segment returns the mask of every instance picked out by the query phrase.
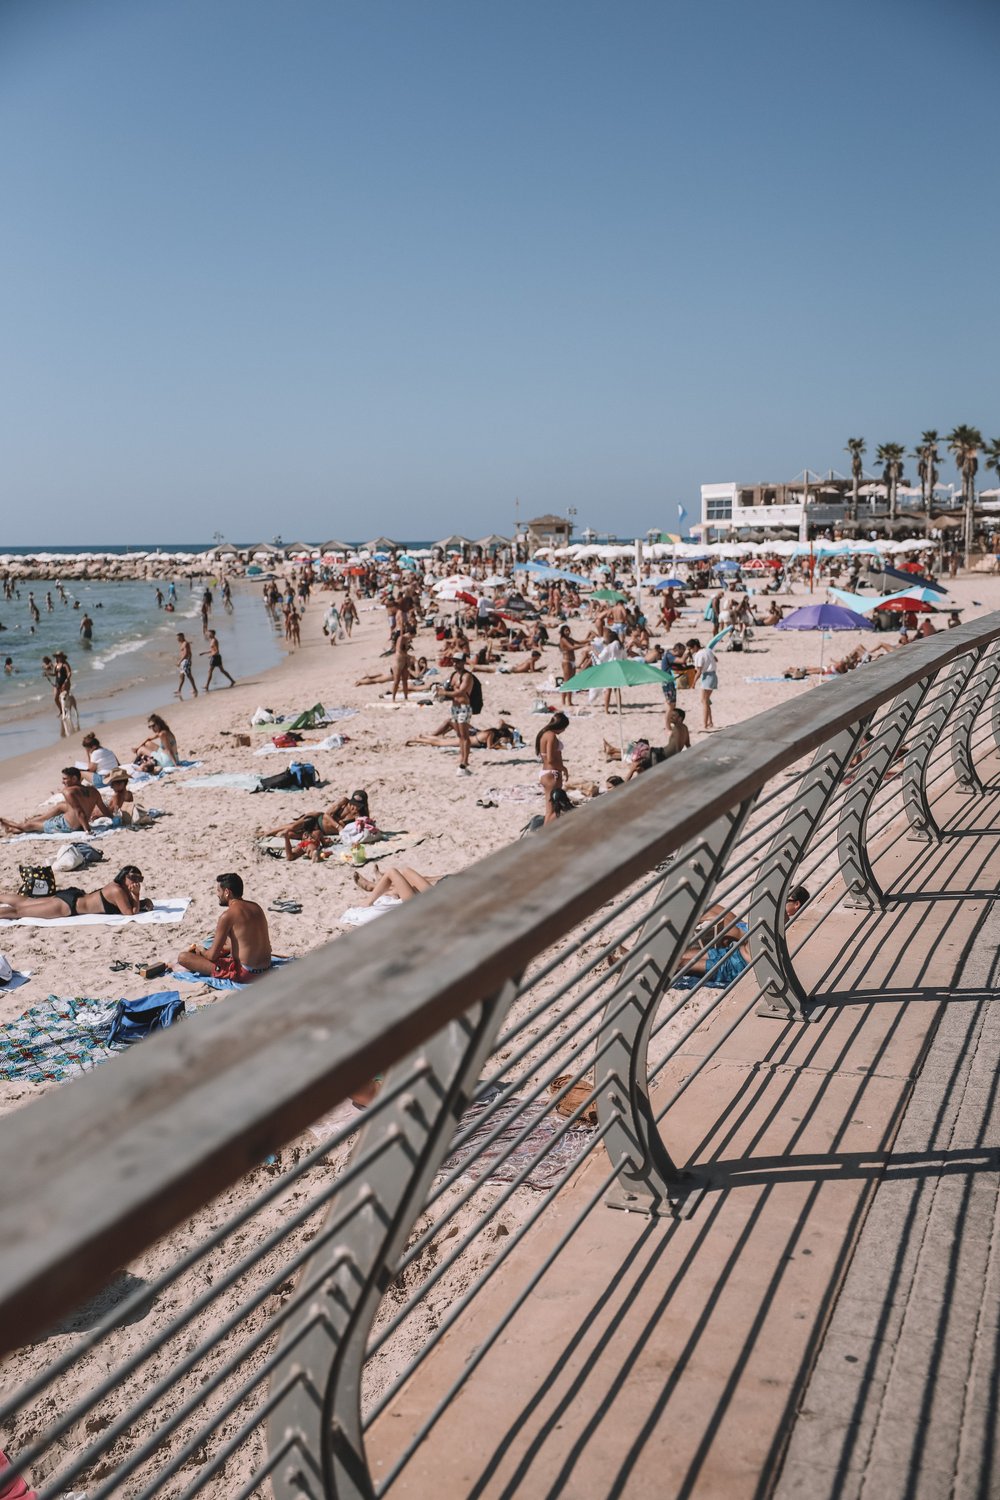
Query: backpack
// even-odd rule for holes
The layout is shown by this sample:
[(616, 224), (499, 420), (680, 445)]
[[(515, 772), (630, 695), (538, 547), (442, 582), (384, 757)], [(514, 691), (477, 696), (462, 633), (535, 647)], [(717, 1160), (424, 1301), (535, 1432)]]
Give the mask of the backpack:
[(289, 770), (295, 781), (295, 785), (300, 789), (307, 789), (316, 785), (319, 779), (313, 764), (292, 761), (289, 766)]
[(155, 1032), (167, 1028), (185, 1015), (184, 1003), (177, 991), (164, 991), (133, 1000), (122, 999), (118, 1002), (108, 1028), (106, 1039), (109, 1043), (130, 1043), (144, 1039)]
[(470, 706), (472, 715), (477, 717), (482, 711), (484, 702), (482, 685), (479, 679), (474, 674), (470, 674), (472, 681), (472, 686), (470, 694)]

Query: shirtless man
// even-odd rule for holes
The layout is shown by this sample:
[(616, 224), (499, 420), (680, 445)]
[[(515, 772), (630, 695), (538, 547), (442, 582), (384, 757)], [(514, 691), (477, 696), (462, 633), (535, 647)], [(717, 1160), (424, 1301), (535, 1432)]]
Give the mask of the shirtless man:
[(81, 770), (74, 766), (62, 769), (63, 800), (55, 806), (26, 820), (18, 822), (0, 817), (0, 826), (9, 834), (33, 832), (58, 833), (91, 832), (90, 823), (93, 818), (112, 816), (99, 791), (83, 782)]
[(198, 694), (198, 690), (193, 678), (192, 667), (192, 646), (183, 632), (177, 632), (178, 658), (177, 663), (179, 675), (178, 687), (174, 694), (178, 699), (182, 699), (185, 682), (189, 684), (196, 698)]
[(472, 673), (468, 670), (466, 657), (457, 653), (453, 659), (455, 668), (448, 687), (441, 695), (451, 701), (451, 718), (455, 733), (459, 741), (460, 755), (458, 775), (472, 775), (468, 762), (471, 749), (471, 730), (470, 723), (472, 716), (471, 697), (474, 685)]
[(217, 876), (216, 887), (218, 901), (223, 910), (219, 918), (211, 946), (207, 950), (199, 945), (183, 950), (177, 957), (178, 966), (212, 977), (246, 983), (271, 969), (272, 951), (266, 915), (258, 903), (244, 899), (242, 878), (236, 873), (224, 873)]

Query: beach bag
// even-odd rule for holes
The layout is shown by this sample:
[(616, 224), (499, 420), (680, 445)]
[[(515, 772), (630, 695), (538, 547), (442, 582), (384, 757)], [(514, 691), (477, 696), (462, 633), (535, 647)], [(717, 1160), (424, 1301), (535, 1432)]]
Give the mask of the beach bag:
[(0, 951), (0, 986), (8, 984), (13, 977), (13, 968), (5, 954)]
[(70, 843), (60, 848), (52, 863), (53, 871), (67, 872), (75, 870), (84, 866), (86, 862), (84, 857), (78, 846)]
[(18, 866), (20, 879), (18, 893), (25, 896), (46, 897), (52, 895), (56, 888), (56, 883), (51, 865), (22, 865)]
[(310, 788), (316, 785), (319, 779), (313, 764), (292, 761), (289, 766), (289, 771), (294, 779), (294, 783), (297, 788), (302, 790)]
[(299, 789), (299, 783), (293, 775), (290, 768), (266, 777), (262, 777), (260, 781), (260, 791)]
[(344, 825), (339, 834), (339, 842), (345, 845), (353, 846), (369, 844), (381, 841), (382, 835), (374, 822), (370, 818), (360, 817)]
[(484, 702), (482, 685), (480, 681), (474, 674), (470, 674), (472, 677), (472, 686), (470, 694), (470, 706), (472, 715), (477, 717), (482, 711)]
[(184, 1004), (177, 991), (164, 991), (133, 1000), (123, 999), (119, 1001), (108, 1027), (106, 1039), (109, 1043), (130, 1043), (144, 1039), (155, 1032), (165, 1029), (185, 1015)]
[(296, 747), (301, 739), (300, 735), (290, 732), (283, 732), (272, 737), (272, 742), (275, 747), (280, 748)]
[(259, 706), (255, 711), (250, 720), (251, 725), (261, 725), (276, 722), (276, 715), (268, 708)]

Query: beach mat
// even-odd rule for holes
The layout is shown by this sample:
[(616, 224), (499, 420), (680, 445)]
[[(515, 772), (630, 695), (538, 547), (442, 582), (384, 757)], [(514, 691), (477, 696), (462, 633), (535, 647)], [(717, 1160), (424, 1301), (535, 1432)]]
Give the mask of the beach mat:
[[(511, 1182), (527, 1168), (527, 1175), (520, 1179), (520, 1185), (543, 1189), (555, 1186), (571, 1163), (585, 1153), (587, 1140), (595, 1133), (588, 1127), (565, 1128), (565, 1121), (551, 1119), (551, 1100), (541, 1099), (526, 1103), (515, 1095), (497, 1106), (492, 1105), (498, 1091), (493, 1090), (463, 1112), (456, 1134), (471, 1130), (469, 1137), (442, 1165), (440, 1172), (450, 1174), (457, 1171), (472, 1179), (489, 1178), (497, 1182)], [(496, 1129), (496, 1139), (483, 1144)], [(514, 1144), (523, 1132), (527, 1132), (519, 1144)]]
[(159, 774), (155, 775), (145, 772), (131, 772), (128, 784), (129, 789), (134, 791), (146, 785), (160, 783), (164, 777), (182, 771), (198, 768), (203, 764), (203, 760), (183, 760), (176, 765), (163, 768)]
[(261, 778), (257, 775), (246, 773), (231, 773), (225, 772), (187, 779), (184, 784), (185, 788), (206, 787), (233, 790), (253, 791), (260, 788)]
[(18, 989), (28, 982), (32, 974), (32, 970), (21, 971), (17, 970), (13, 970), (11, 979), (4, 984), (0, 984), (0, 998), (9, 993)]
[(182, 920), (190, 903), (190, 898), (176, 898), (155, 902), (153, 911), (141, 912), (133, 916), (100, 914), (83, 914), (73, 917), (41, 919), (36, 917), (0, 918), (0, 927), (29, 926), (48, 928), (93, 925), (119, 926), (131, 923), (148, 925), (174, 924)]
[[(207, 976), (173, 965), (169, 971), (173, 979), (202, 984), (216, 991), (241, 990), (248, 988), (249, 984), (226, 979), (220, 979), (213, 976)], [(272, 955), (271, 971), (282, 967), (295, 960), (290, 956)]]

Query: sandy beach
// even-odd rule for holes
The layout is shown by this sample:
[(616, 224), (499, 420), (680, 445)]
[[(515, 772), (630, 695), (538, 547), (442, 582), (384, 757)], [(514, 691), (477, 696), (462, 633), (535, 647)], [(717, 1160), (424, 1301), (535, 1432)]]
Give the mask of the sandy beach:
[[(394, 862), (434, 875), (450, 873), (512, 840), (542, 805), (532, 741), (549, 715), (533, 711), (538, 703), (558, 708), (558, 654), (551, 644), (536, 675), (484, 675), (483, 726), (509, 719), (524, 737), (524, 749), (473, 750), (471, 778), (457, 777), (457, 749), (404, 746), (409, 737), (429, 733), (447, 717), (447, 708), (388, 701), (386, 685), (355, 687), (358, 676), (387, 667), (385, 610), (364, 600), (353, 638), (331, 646), (320, 629), (327, 596), (318, 591), (304, 617), (302, 645), (271, 670), (179, 704), (165, 691), (158, 708), (175, 732), (183, 757), (202, 763), (143, 788), (138, 800), (166, 814), (151, 829), (116, 831), (96, 842), (106, 860), (81, 878), (87, 889), (104, 882), (124, 863), (139, 863), (151, 898), (188, 898), (184, 921), (171, 926), (0, 928), (0, 947), (17, 970), (32, 969), (30, 985), (0, 999), (0, 1020), (6, 1021), (48, 994), (120, 998), (163, 987), (170, 977), (153, 984), (108, 971), (113, 958), (136, 964), (171, 959), (183, 947), (210, 933), (218, 916), (213, 877), (229, 868), (243, 874), (248, 895), (268, 908), (276, 899), (301, 901), (301, 915), (269, 913), (274, 951), (295, 956), (346, 932), (338, 918), (357, 898), (349, 866), (336, 858), (317, 864), (264, 858), (255, 845), (258, 832), (330, 803), (356, 788), (366, 789), (378, 828), (398, 835), (383, 846)], [(760, 628), (746, 653), (719, 653), (719, 686), (713, 701), (716, 728), (730, 726), (801, 693), (827, 691), (825, 680), (784, 681), (785, 668), (818, 663), (820, 642), (815, 634)], [(250, 747), (236, 744), (258, 706), (295, 713), (318, 702), (355, 711), (332, 726), (348, 741), (336, 750), (301, 748), (297, 758), (311, 761), (327, 785), (318, 791), (252, 794), (242, 789), (189, 785), (197, 777), (224, 772), (267, 775), (283, 768), (290, 756), (256, 754), (270, 736), (255, 730)], [(80, 757), (79, 736), (51, 748), (10, 759), (0, 764), (0, 815), (19, 818), (38, 808), (59, 788), (59, 769)], [(563, 746), (570, 781), (598, 781), (621, 768), (604, 760), (603, 741), (619, 743), (618, 717), (577, 693)], [(664, 743), (664, 719), (660, 689), (642, 687), (625, 693), (624, 738)], [(44, 862), (56, 853), (56, 842), (0, 842), (0, 889), (17, 889), (19, 863)], [(1000, 606), (1000, 579), (974, 575), (951, 586), (967, 620)], [(108, 721), (99, 728), (101, 740), (125, 760), (145, 734), (145, 715)], [(860, 642), (893, 641), (893, 635), (844, 632), (824, 643), (827, 663)], [(671, 631), (671, 639), (706, 634), (698, 598)], [(697, 691), (679, 691), (695, 750), (702, 739)], [(0, 1103), (7, 1107), (32, 1097), (40, 1087), (0, 1082)], [(780, 601), (794, 607), (811, 601), (801, 583)], [(416, 648), (434, 661), (433, 634), (423, 631)], [(219, 999), (199, 985), (198, 1004)], [(197, 987), (180, 984), (186, 999)]]
[[(321, 864), (272, 859), (256, 848), (257, 833), (364, 787), (378, 828), (390, 833), (388, 860), (434, 876), (454, 872), (514, 839), (542, 805), (532, 741), (549, 716), (536, 705), (558, 706), (558, 652), (550, 645), (535, 676), (484, 674), (483, 726), (506, 718), (521, 730), (525, 749), (473, 750), (471, 777), (457, 776), (457, 750), (404, 745), (409, 736), (428, 733), (447, 716), (443, 707), (389, 702), (386, 686), (354, 686), (359, 675), (386, 667), (387, 628), (384, 608), (363, 600), (353, 638), (331, 646), (320, 628), (328, 596), (318, 592), (304, 615), (302, 645), (267, 673), (180, 704), (166, 696), (159, 708), (176, 734), (183, 757), (202, 763), (142, 789), (141, 800), (165, 813), (150, 830), (114, 832), (98, 841), (106, 862), (64, 878), (93, 890), (125, 863), (138, 863), (154, 901), (188, 900), (182, 919), (170, 925), (0, 927), (0, 948), (18, 971), (32, 970), (29, 983), (0, 998), (0, 1023), (8, 1023), (49, 996), (110, 1001), (176, 987), (187, 1004), (240, 1006), (242, 996), (165, 976), (148, 982), (110, 965), (171, 961), (181, 948), (210, 936), (218, 914), (214, 878), (225, 869), (243, 874), (247, 895), (267, 908), (284, 899), (302, 903), (302, 913), (267, 912), (275, 952), (294, 957), (327, 942), (350, 940), (340, 916), (360, 901), (349, 865), (336, 856)], [(819, 662), (817, 635), (759, 628), (747, 652), (720, 655), (714, 722), (731, 727), (795, 695), (836, 691), (826, 680), (786, 681), (784, 669)], [(254, 794), (239, 788), (192, 785), (203, 774), (272, 774), (290, 757), (255, 753), (271, 740), (265, 731), (250, 731), (250, 717), (260, 705), (277, 712), (298, 712), (316, 703), (354, 711), (331, 726), (347, 739), (338, 749), (299, 749), (298, 758), (311, 760), (327, 785), (318, 791)], [(312, 1133), (235, 1186), (191, 1222), (132, 1262), (97, 1308), (110, 1311), (126, 1289), (157, 1278), (194, 1241), (317, 1143)], [(18, 818), (38, 806), (59, 786), (59, 768), (77, 756), (80, 738), (0, 765), (0, 813)], [(618, 719), (578, 693), (563, 740), (570, 781), (603, 781), (610, 770), (602, 744), (618, 741)], [(365, 1373), (368, 1396), (390, 1379), (461, 1288), (464, 1263), (422, 1305), (414, 1321)], [(215, 1270), (182, 1277), (133, 1325), (115, 1331), (113, 1356), (126, 1356), (186, 1305), (207, 1276), (219, 1275), (243, 1241), (216, 1255)], [(663, 743), (664, 716), (660, 688), (627, 691), (623, 737)], [(1000, 606), (1000, 581), (975, 574), (949, 589), (968, 620)], [(16, 888), (20, 862), (44, 862), (56, 852), (56, 843), (1, 843), (0, 888)], [(71, 1346), (83, 1323), (69, 1323), (18, 1358), (19, 1379)], [(254, 1234), (266, 1234), (314, 1190), (308, 1174), (254, 1219)], [(145, 733), (145, 716), (102, 725), (101, 740), (124, 759)], [(85, 1393), (107, 1366), (99, 1350), (72, 1367), (61, 1384), (62, 1400)], [(0, 1109), (7, 1113), (59, 1084), (0, 1081)], [(496, 1233), (510, 1234), (536, 1201), (531, 1188), (522, 1187), (503, 1206)], [(707, 635), (702, 617), (705, 599), (696, 599), (670, 633), (671, 640)], [(680, 691), (695, 748), (704, 742), (696, 691)], [(144, 1419), (142, 1436), (155, 1429), (157, 1414), (197, 1388), (190, 1376)], [(181, 1349), (168, 1343), (153, 1359), (147, 1376), (168, 1378)], [(319, 1138), (356, 1116), (348, 1102), (333, 1107), (318, 1129)], [(838, 658), (861, 638), (849, 631), (825, 642), (826, 660)], [(198, 1326), (204, 1332), (239, 1301), (236, 1286)], [(251, 1470), (257, 1448), (250, 1444), (226, 1475), (231, 1484)], [(350, 1147), (345, 1142), (317, 1170), (339, 1171)], [(802, 582), (781, 602), (794, 607), (811, 601)], [(433, 660), (433, 632), (420, 632), (416, 649)], [(331, 952), (331, 984), (350, 950)], [(183, 1471), (163, 1492), (181, 1494)], [(236, 734), (250, 734), (250, 746), (236, 744)], [(235, 1417), (219, 1428), (223, 1437), (234, 1428)], [(869, 643), (895, 638), (865, 634)]]

